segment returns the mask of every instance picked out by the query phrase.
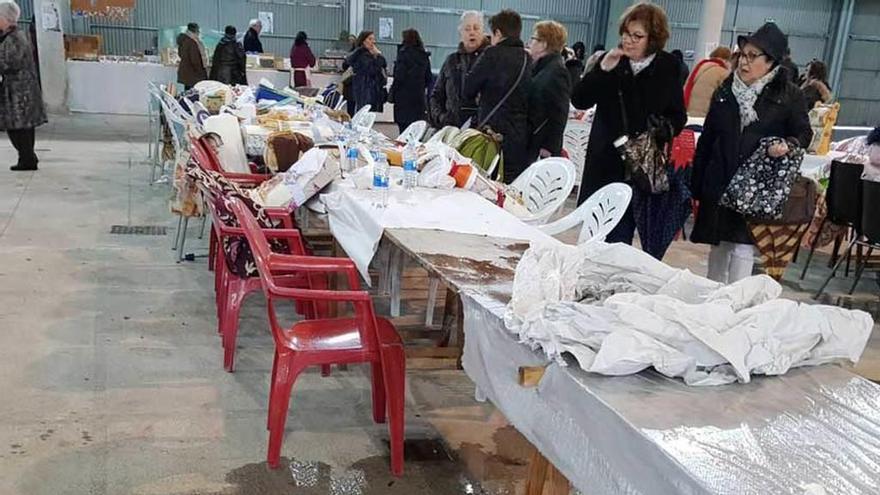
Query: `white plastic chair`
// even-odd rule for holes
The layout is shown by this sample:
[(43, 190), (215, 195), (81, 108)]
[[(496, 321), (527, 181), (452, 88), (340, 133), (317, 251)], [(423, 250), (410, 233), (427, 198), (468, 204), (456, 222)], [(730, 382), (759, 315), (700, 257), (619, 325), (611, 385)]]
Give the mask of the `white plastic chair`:
[(566, 216), (554, 222), (537, 227), (547, 235), (556, 235), (582, 224), (577, 243), (579, 245), (589, 242), (604, 241), (605, 237), (615, 228), (628, 208), (632, 195), (631, 187), (622, 183), (613, 183), (603, 187), (590, 196), (582, 205)]
[(512, 183), (511, 187), (522, 193), (524, 203), (530, 214), (528, 217), (520, 219), (530, 224), (543, 224), (560, 208), (561, 208), (573, 189), (575, 180), (575, 166), (569, 159), (557, 157), (553, 157), (540, 160), (531, 165)]
[(150, 184), (152, 185), (156, 179), (156, 168), (162, 169), (163, 165), (161, 158), (161, 148), (160, 143), (162, 136), (161, 119), (160, 117), (163, 112), (161, 90), (154, 82), (148, 82), (148, 125), (149, 135), (148, 158), (151, 168), (151, 173)]
[(586, 155), (586, 151), (591, 131), (591, 125), (585, 121), (569, 119), (563, 137), (563, 147), (567, 152), (570, 160), (575, 164), (576, 170), (576, 185), (580, 186)]
[(365, 105), (352, 116), (351, 122), (352, 128), (363, 127), (371, 130), (376, 118), (376, 114), (370, 111), (370, 105)]
[(446, 126), (434, 133), (428, 141), (428, 143), (440, 142), (447, 143), (451, 141), (455, 136), (462, 131), (458, 128), (453, 126)]
[(395, 141), (402, 143), (407, 143), (412, 140), (419, 144), (427, 128), (427, 121), (422, 120), (411, 123), (399, 136)]

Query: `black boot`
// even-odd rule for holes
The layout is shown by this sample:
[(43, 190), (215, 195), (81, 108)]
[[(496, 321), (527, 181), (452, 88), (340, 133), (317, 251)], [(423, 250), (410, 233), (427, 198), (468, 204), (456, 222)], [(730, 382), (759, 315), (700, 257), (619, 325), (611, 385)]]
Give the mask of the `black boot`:
[(35, 155), (32, 159), (26, 162), (19, 161), (17, 165), (10, 167), (10, 171), (35, 171), (39, 169), (37, 165), (39, 160), (38, 160)]

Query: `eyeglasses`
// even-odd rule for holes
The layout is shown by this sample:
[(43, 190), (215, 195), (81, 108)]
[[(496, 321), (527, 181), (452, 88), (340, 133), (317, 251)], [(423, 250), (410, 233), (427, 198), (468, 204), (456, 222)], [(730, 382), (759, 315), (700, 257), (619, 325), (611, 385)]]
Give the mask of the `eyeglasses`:
[(766, 54), (762, 52), (740, 52), (740, 59), (746, 61), (750, 64), (753, 63), (757, 59), (763, 56), (766, 56)]
[(622, 35), (623, 38), (628, 39), (633, 42), (638, 43), (647, 38), (647, 35), (638, 33), (623, 32)]
[(530, 37), (531, 41), (539, 42), (543, 42), (544, 41), (540, 38), (535, 36)]

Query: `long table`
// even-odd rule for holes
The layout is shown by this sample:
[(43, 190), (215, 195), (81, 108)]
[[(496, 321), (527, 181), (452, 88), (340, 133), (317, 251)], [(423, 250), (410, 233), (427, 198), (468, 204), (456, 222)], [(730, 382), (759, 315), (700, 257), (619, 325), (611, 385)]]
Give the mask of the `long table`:
[[(875, 494), (880, 492), (880, 387), (837, 366), (807, 367), (780, 377), (756, 378), (752, 383), (697, 389), (650, 371), (627, 377), (607, 377), (586, 373), (575, 365), (564, 367), (547, 361), (543, 354), (522, 344), (504, 326), (504, 314), (510, 297), (515, 266), (525, 247), (522, 241), (440, 231), (389, 229), (385, 236), (462, 295), (464, 306), (464, 370), (476, 385), (522, 434), (567, 477), (576, 488), (587, 494), (769, 494), (782, 493)], [(523, 366), (547, 366), (538, 388), (523, 388), (516, 378)], [(821, 487), (826, 492), (806, 490)]]
[[(693, 388), (650, 371), (627, 377), (606, 377), (589, 374), (577, 367), (549, 363), (543, 354), (522, 344), (504, 326), (504, 313), (511, 294), (516, 264), (530, 242), (521, 235), (509, 238), (443, 230), (392, 227), (384, 229), (383, 236), (461, 295), (464, 308), (464, 370), (477, 387), (538, 450), (580, 491), (591, 494), (752, 494), (779, 493), (802, 494), (880, 494), (880, 387), (837, 366), (807, 367), (780, 377), (758, 377), (751, 383), (709, 388)], [(546, 367), (537, 388), (522, 388), (517, 378), (520, 368)], [(421, 210), (418, 202), (411, 205), (413, 217), (432, 214)], [(343, 248), (354, 240), (336, 237)], [(358, 215), (372, 215), (366, 205)]]

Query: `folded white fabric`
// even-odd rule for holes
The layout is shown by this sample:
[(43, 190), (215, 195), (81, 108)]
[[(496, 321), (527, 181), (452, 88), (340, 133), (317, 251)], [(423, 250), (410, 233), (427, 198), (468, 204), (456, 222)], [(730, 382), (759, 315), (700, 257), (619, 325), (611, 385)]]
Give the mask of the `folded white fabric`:
[(802, 304), (779, 298), (783, 288), (768, 276), (756, 276), (725, 286), (682, 270), (674, 269), (629, 246), (618, 244), (590, 243), (583, 246), (536, 246), (526, 251), (516, 271), (513, 295), (505, 320), (508, 329), (517, 334), (523, 342), (543, 350), (547, 356), (564, 364), (563, 353), (570, 353), (584, 370), (607, 375), (628, 375), (650, 367), (667, 376), (683, 378), (688, 385), (714, 385), (749, 381), (752, 374), (779, 375), (794, 367), (821, 364), (839, 360), (859, 361), (874, 324), (869, 314), (835, 307)]

